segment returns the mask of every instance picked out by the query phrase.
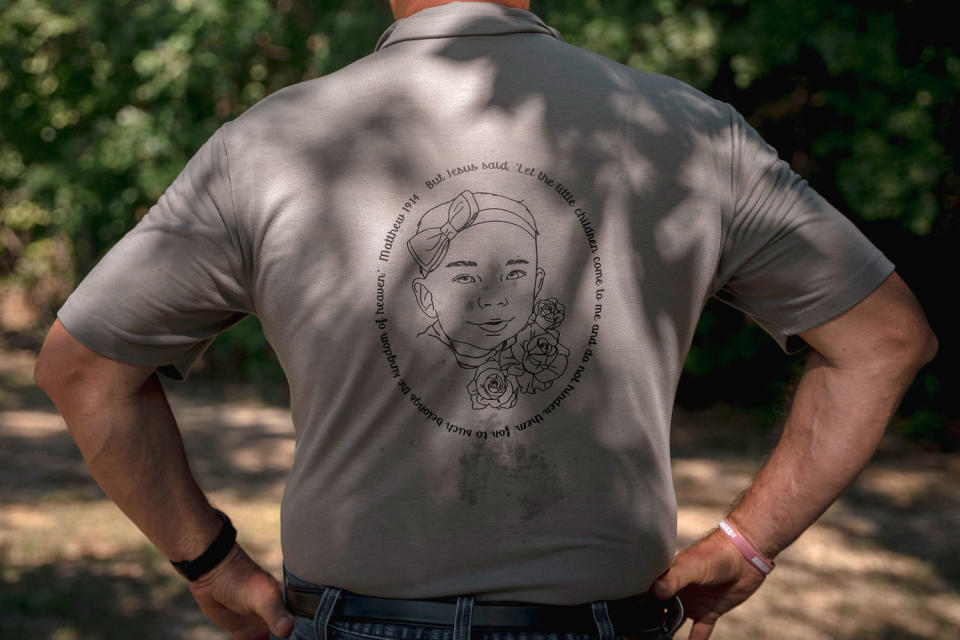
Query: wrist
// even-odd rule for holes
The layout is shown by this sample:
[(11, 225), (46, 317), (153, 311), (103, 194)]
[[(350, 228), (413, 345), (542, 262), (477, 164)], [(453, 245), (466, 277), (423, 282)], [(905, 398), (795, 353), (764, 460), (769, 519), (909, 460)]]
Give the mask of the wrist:
[(720, 520), (718, 530), (721, 536), (727, 539), (738, 551), (749, 564), (765, 575), (769, 574), (775, 566), (772, 556), (764, 553), (757, 549), (751, 542), (733, 522), (729, 517)]
[(772, 541), (775, 533), (758, 526), (757, 517), (749, 517), (754, 514), (745, 514), (740, 508), (728, 514), (724, 519), (737, 530), (740, 534), (762, 557), (773, 561), (783, 549)]
[(219, 532), (202, 552), (186, 560), (171, 560), (171, 563), (178, 572), (190, 581), (194, 581), (211, 571), (224, 561), (235, 545), (236, 539), (236, 531), (226, 514), (218, 510), (214, 510), (220, 524)]
[(158, 544), (159, 549), (171, 560), (179, 562), (193, 560), (202, 554), (216, 539), (223, 527), (223, 522), (216, 509), (204, 502), (203, 509), (183, 515), (178, 519), (168, 521), (177, 527), (177, 532), (170, 532), (163, 547)]

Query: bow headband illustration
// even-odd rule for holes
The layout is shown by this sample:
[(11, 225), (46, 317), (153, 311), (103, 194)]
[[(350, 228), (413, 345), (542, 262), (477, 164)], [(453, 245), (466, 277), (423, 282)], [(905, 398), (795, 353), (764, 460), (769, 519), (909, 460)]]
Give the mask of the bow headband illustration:
[(451, 241), (458, 233), (472, 224), (479, 213), (479, 207), (473, 193), (469, 191), (464, 191), (451, 202), (447, 212), (447, 221), (438, 227), (431, 227), (422, 229), (408, 241), (407, 245), (409, 250), (424, 274), (431, 272), (442, 260), (446, 254)]

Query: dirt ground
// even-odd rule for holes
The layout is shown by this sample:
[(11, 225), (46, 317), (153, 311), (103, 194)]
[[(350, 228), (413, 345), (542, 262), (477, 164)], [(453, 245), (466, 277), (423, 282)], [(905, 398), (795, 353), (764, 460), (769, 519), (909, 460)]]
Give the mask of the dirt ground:
[[(0, 637), (75, 640), (122, 638), (226, 639), (226, 635), (207, 622), (172, 569), (93, 483), (60, 417), (32, 381), (32, 352), (0, 352)], [(777, 568), (754, 597), (720, 621), (712, 638), (842, 639), (960, 638), (960, 456), (927, 452), (888, 434), (868, 468), (836, 504), (777, 560)], [(241, 387), (216, 396), (198, 387), (167, 385), (195, 472), (212, 499), (240, 523), (240, 541), (268, 570), (279, 573), (279, 501), (294, 446), (288, 411), (256, 400)], [(748, 484), (771, 437), (746, 413), (719, 406), (697, 412), (677, 410), (673, 430), (674, 479), (678, 497), (680, 543), (686, 545), (714, 526), (728, 504)], [(685, 640), (689, 623), (676, 636)]]

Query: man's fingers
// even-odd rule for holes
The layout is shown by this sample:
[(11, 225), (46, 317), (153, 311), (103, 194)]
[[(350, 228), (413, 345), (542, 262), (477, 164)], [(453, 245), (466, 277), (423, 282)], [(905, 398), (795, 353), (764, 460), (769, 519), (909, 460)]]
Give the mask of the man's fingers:
[(263, 580), (258, 580), (252, 597), (252, 608), (256, 614), (264, 620), (268, 625), (272, 634), (276, 636), (286, 638), (291, 634), (294, 627), (294, 619), (292, 615), (283, 605), (280, 593), (279, 583), (271, 577), (265, 575)]
[(271, 632), (276, 636), (282, 638), (286, 638), (290, 636), (294, 628), (294, 620), (293, 616), (287, 613), (278, 616), (273, 623), (270, 624)]
[(687, 585), (702, 580), (703, 569), (702, 562), (698, 561), (689, 554), (682, 553), (676, 557), (673, 565), (655, 581), (652, 588), (655, 596), (661, 600), (670, 598)]
[(676, 580), (671, 573), (672, 569), (668, 571), (655, 581), (652, 587), (652, 590), (654, 594), (658, 599), (665, 600), (673, 596), (677, 590), (675, 586)]
[(702, 622), (694, 622), (689, 636), (689, 640), (707, 640), (712, 632), (714, 625)]

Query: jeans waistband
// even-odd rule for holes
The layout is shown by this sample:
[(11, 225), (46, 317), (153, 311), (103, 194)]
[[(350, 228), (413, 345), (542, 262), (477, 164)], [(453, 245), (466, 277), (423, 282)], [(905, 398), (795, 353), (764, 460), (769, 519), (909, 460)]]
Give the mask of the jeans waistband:
[(327, 625), (330, 620), (375, 622), (454, 628), (453, 640), (468, 640), (470, 627), (504, 630), (581, 633), (596, 633), (599, 640), (614, 640), (616, 636), (645, 637), (669, 637), (683, 621), (683, 608), (678, 598), (664, 601), (645, 595), (619, 600), (606, 600), (578, 605), (552, 605), (507, 601), (477, 601), (474, 595), (466, 595), (416, 600), (365, 596), (334, 587), (309, 584), (293, 576), (292, 584), (285, 569), (284, 578), (284, 597), (287, 608), (297, 616), (313, 619), (317, 638), (327, 640)]

